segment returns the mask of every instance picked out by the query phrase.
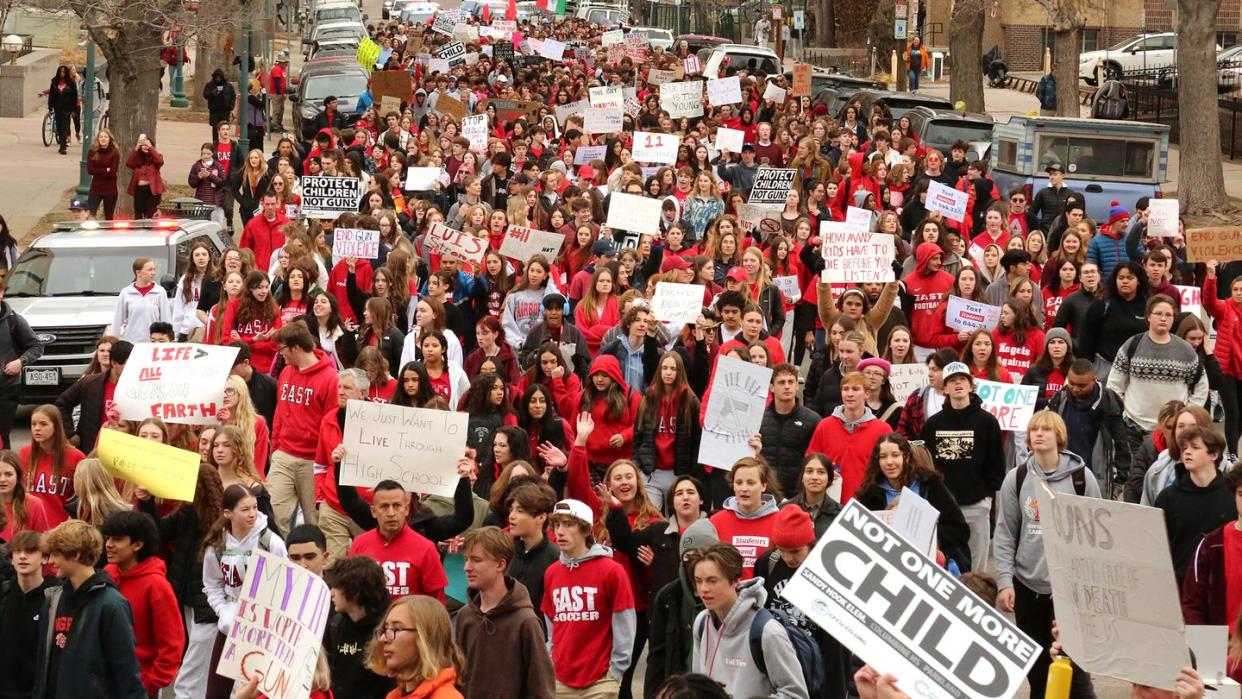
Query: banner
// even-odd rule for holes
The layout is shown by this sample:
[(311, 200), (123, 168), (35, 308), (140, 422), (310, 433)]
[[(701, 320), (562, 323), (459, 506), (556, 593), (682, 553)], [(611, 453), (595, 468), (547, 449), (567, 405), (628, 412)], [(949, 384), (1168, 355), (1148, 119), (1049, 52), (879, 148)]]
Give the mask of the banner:
[(301, 190), (301, 213), (307, 219), (334, 219), (346, 212), (357, 212), (359, 203), (363, 195), (364, 185), (361, 179), (349, 177), (307, 176), (300, 177)]
[(238, 352), (237, 348), (224, 345), (208, 345), (192, 343), (138, 343), (134, 347), (114, 390), (114, 399), (123, 419), (137, 421), (156, 416), (167, 423), (188, 424), (218, 424), (217, 413), (223, 406), (225, 384)]
[(432, 26), (432, 31), (452, 37), (455, 26), (461, 21), (460, 16), (461, 12), (458, 8), (453, 10), (439, 10), (436, 14)]
[(799, 63), (793, 67), (792, 76), (793, 78), (792, 91), (793, 96), (811, 96), (812, 92), (812, 81), (811, 77), (812, 69), (811, 64)]
[(618, 106), (588, 107), (583, 113), (584, 131), (588, 134), (619, 133), (622, 129), (624, 113), (622, 107)]
[(702, 312), (704, 300), (704, 288), (700, 285), (660, 281), (651, 302), (652, 312), (656, 319), (665, 323), (676, 324), (680, 323), (693, 324)]
[(982, 407), (996, 417), (1002, 430), (1014, 432), (1025, 432), (1029, 421), (1033, 416), (1037, 399), (1042, 386), (1029, 386), (1003, 383), (980, 379), (975, 379), (975, 392), (982, 401)]
[(470, 142), (469, 149), (478, 154), (486, 153), (488, 141), (488, 116), (484, 114), (473, 114), (463, 118), (461, 124), (461, 135)]
[(374, 260), (379, 257), (380, 241), (380, 231), (374, 230), (343, 228), (335, 228), (333, 232), (333, 259), (353, 257), (361, 259)]
[(671, 165), (675, 163), (681, 139), (679, 135), (636, 131), (633, 137), (632, 159), (640, 162)]
[(200, 462), (199, 454), (128, 434), (119, 430), (105, 428), (100, 430), (96, 456), (112, 476), (132, 483), (146, 490), (153, 496), (192, 503), (195, 494)]
[(229, 629), (217, 669), (221, 675), (245, 682), (256, 676), (260, 677), (258, 692), (271, 699), (307, 699), (311, 694), (316, 667), (323, 648), (322, 640), (327, 621), (332, 611), (332, 596), (328, 585), (317, 575), (287, 559), (255, 547), (250, 553), (246, 575), (242, 584), (236, 615)]
[(663, 200), (617, 192), (612, 192), (610, 196), (606, 224), (610, 228), (639, 233), (648, 233), (654, 235), (658, 232)]
[(465, 455), (468, 417), (465, 413), (413, 408), (354, 400), (347, 402), (343, 438), (346, 454), (339, 467), (342, 484), (371, 487), (383, 480), (391, 479), (401, 484), (407, 491), (449, 497), (453, 495), (458, 485), (457, 462)]
[(895, 237), (887, 233), (853, 232), (840, 230), (843, 224), (824, 221), (821, 225), (821, 253), (825, 263), (821, 278), (824, 283), (866, 283), (895, 281), (895, 276), (892, 263), (895, 258)]
[(1001, 307), (950, 295), (947, 299), (947, 309), (944, 323), (951, 329), (961, 332), (970, 332), (981, 329), (988, 330), (994, 330), (1000, 320)]
[(1007, 699), (1021, 689), (1027, 672), (1040, 653), (1047, 653), (1009, 620), (855, 500), (848, 502), (780, 594), (865, 662), (899, 678), (898, 688), (910, 696), (931, 699)]
[(1022, 503), (1025, 511), (1037, 511), (1040, 527), (1057, 616), (1060, 643), (1073, 660), (1086, 671), (1171, 691), (1179, 669), (1193, 663), (1189, 656), (1163, 512), (1155, 508), (1064, 493), (1052, 493), (1039, 478), (1036, 503)]
[(565, 240), (565, 236), (560, 233), (543, 231), (516, 225), (509, 225), (499, 249), (500, 254), (524, 263), (537, 253), (544, 256), (550, 261), (555, 260)]
[(447, 62), (450, 67), (457, 65), (464, 64), (466, 51), (465, 46), (461, 41), (456, 41), (440, 48), (437, 52), (436, 56)]
[[(738, 459), (755, 455), (749, 444), (750, 439), (759, 432), (771, 381), (772, 370), (727, 356), (718, 358), (705, 413), (697, 462), (710, 466), (730, 470)], [(702, 301), (702, 289), (699, 287), (699, 301)]]
[(1147, 221), (1147, 236), (1173, 237), (1178, 234), (1179, 212), (1180, 207), (1178, 199), (1166, 198), (1151, 198), (1149, 202)]
[(1187, 261), (1194, 263), (1205, 262), (1214, 259), (1222, 263), (1230, 261), (1242, 260), (1242, 229), (1234, 227), (1215, 227), (1209, 228), (1186, 229), (1185, 233), (1187, 248)]
[(913, 364), (892, 364), (889, 376), (890, 387), (895, 399), (899, 404), (903, 404), (913, 393), (929, 385), (928, 368), (925, 363), (915, 363)]
[(716, 139), (715, 146), (718, 150), (739, 153), (744, 145), (745, 132), (736, 129), (732, 129), (725, 127), (718, 127), (716, 133)]
[(767, 167), (760, 167), (756, 172), (753, 184), (749, 194), (748, 203), (755, 204), (785, 204), (788, 194), (794, 183), (797, 173), (796, 169), (782, 169)]
[(487, 248), (487, 240), (478, 238), (466, 233), (452, 229), (440, 223), (436, 222), (431, 225), (426, 236), (426, 244), (429, 250), (440, 254), (444, 256), (453, 257), (463, 261), (478, 263), (483, 259)]
[(936, 211), (942, 214), (947, 219), (960, 223), (965, 219), (969, 197), (968, 193), (944, 185), (933, 180), (929, 184), (925, 206), (928, 211)]
[(708, 79), (707, 84), (707, 93), (710, 106), (721, 106), (742, 103), (742, 97), (739, 78), (735, 75), (729, 77), (717, 79)]
[(665, 82), (660, 85), (660, 107), (669, 113), (670, 118), (677, 119), (684, 117), (698, 117), (704, 114), (702, 101), (703, 93), (703, 82), (698, 80), (687, 82)]

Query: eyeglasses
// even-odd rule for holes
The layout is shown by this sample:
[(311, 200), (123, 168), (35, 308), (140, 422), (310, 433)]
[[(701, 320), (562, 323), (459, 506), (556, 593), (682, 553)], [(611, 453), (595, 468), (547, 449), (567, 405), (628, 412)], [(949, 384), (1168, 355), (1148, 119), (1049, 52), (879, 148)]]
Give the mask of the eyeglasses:
[(237, 396), (237, 389), (230, 387), (226, 387), (224, 390), (224, 396)]
[(398, 633), (407, 632), (414, 632), (417, 630), (413, 628), (394, 627), (377, 627), (374, 632), (374, 638), (379, 641), (388, 642), (393, 641)]

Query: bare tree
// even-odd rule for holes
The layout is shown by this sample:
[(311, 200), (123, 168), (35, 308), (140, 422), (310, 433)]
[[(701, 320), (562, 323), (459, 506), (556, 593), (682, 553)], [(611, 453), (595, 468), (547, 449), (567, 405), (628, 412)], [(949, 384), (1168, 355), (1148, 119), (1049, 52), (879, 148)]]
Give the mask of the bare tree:
[(1057, 116), (1080, 117), (1078, 65), (1082, 41), (1082, 31), (1086, 24), (1088, 8), (1094, 4), (1089, 0), (1035, 0), (1048, 12), (1051, 25), (1056, 37), (1053, 61), (1053, 75), (1057, 82)]
[(1177, 54), (1180, 148), (1178, 195), (1182, 211), (1192, 215), (1208, 213), (1230, 208), (1224, 184), (1220, 139), (1215, 48), (1215, 27), (1221, 0), (1168, 0), (1176, 14)]
[(833, 47), (837, 46), (835, 26), (835, 0), (818, 0), (819, 11), (817, 12), (816, 41), (823, 46)]
[(950, 14), (950, 100), (964, 102), (968, 111), (984, 112), (983, 75), (979, 65), (982, 55), (982, 38), (984, 23), (984, 0), (955, 0)]

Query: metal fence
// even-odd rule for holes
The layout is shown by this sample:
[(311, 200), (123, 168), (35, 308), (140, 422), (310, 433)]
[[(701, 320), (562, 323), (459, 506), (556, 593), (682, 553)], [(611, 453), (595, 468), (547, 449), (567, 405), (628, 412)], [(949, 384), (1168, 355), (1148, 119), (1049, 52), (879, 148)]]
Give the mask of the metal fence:
[[(1178, 73), (1175, 64), (1120, 72), (1120, 79), (1125, 87), (1130, 110), (1129, 119), (1170, 125), (1170, 142), (1180, 143), (1180, 114), (1178, 94)], [(1217, 111), (1221, 140), (1221, 154), (1231, 159), (1242, 157), (1242, 60), (1217, 62), (1217, 89), (1219, 94)]]
[(742, 26), (747, 23), (738, 19), (739, 13), (746, 10), (741, 6), (726, 7), (716, 3), (708, 3), (696, 2), (677, 5), (660, 3), (648, 3), (645, 12), (644, 22), (650, 26), (667, 29), (675, 35), (690, 34), (700, 34), (722, 37), (734, 42), (743, 41)]

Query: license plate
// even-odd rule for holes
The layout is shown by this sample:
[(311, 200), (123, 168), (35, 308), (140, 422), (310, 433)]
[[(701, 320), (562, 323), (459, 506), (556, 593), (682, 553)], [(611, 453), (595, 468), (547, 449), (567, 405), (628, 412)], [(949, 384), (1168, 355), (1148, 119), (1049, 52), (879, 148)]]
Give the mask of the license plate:
[(24, 384), (27, 386), (59, 386), (61, 373), (59, 368), (26, 368), (24, 371)]

